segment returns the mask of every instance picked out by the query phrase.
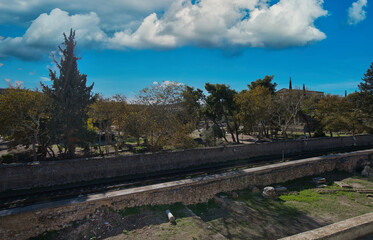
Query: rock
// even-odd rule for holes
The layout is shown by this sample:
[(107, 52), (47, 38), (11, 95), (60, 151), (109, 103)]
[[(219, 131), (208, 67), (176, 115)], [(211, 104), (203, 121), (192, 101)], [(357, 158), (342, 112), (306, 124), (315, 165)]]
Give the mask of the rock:
[(232, 197), (235, 199), (237, 199), (239, 195), (237, 194), (239, 193), (233, 192), (232, 193)]
[(325, 184), (319, 184), (315, 187), (320, 188), (324, 188), (328, 186)]
[(322, 177), (315, 177), (314, 179), (313, 177), (313, 182), (317, 184), (322, 184), (326, 183), (326, 179)]
[(361, 175), (366, 176), (373, 176), (373, 169), (369, 166), (365, 166), (362, 172), (361, 171)]
[(277, 198), (276, 192), (274, 188), (270, 186), (267, 186), (269, 187), (265, 187), (263, 190), (262, 195), (264, 198), (269, 198), (273, 199)]
[(341, 181), (335, 181), (334, 183), (338, 185), (339, 187), (344, 188), (351, 188), (353, 187), (348, 184)]
[(275, 189), (276, 193), (279, 194), (286, 192), (287, 192), (287, 188), (282, 186), (276, 186)]

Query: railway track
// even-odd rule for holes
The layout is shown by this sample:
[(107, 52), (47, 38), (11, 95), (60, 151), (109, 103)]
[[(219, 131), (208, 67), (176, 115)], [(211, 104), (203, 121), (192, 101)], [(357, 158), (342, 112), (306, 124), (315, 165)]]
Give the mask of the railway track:
[(24, 190), (12, 191), (0, 193), (0, 210), (22, 207), (40, 203), (66, 199), (94, 193), (113, 191), (142, 186), (183, 179), (231, 171), (287, 161), (292, 161), (312, 157), (338, 153), (342, 153), (366, 149), (371, 147), (353, 147), (349, 148), (327, 150), (316, 152), (312, 152), (282, 156), (273, 156), (259, 157), (241, 160), (229, 161), (220, 163), (205, 165), (183, 169), (178, 169), (155, 173), (147, 174), (140, 174), (118, 178), (97, 180), (88, 182), (80, 183), (29, 190)]

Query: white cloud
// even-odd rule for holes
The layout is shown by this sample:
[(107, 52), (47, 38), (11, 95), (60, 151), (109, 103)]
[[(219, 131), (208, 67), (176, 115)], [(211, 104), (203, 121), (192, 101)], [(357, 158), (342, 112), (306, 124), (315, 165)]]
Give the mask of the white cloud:
[(47, 77), (40, 77), (42, 81), (51, 81), (51, 79)]
[(366, 12), (364, 9), (367, 5), (367, 0), (357, 0), (359, 1), (354, 2), (350, 8), (348, 10), (348, 24), (353, 25), (358, 23), (362, 21), (366, 18)]
[[(0, 39), (0, 58), (16, 57), (28, 60), (33, 60), (41, 57), (55, 49), (62, 41), (62, 32), (68, 32), (70, 28), (76, 29), (76, 38), (79, 47), (85, 48), (90, 47), (98, 48), (123, 49), (133, 48), (138, 49), (166, 49), (190, 45), (199, 47), (220, 48), (224, 50), (241, 49), (248, 47), (281, 48), (296, 46), (302, 46), (326, 38), (325, 34), (314, 26), (314, 20), (327, 15), (327, 11), (323, 9), (323, 0), (281, 0), (274, 4), (267, 0), (203, 0), (197, 1), (193, 4), (190, 0), (172, 0), (152, 1), (148, 0), (140, 1), (134, 1), (124, 0), (123, 3), (116, 0), (108, 0), (108, 3), (90, 6), (86, 0), (82, 0), (72, 4), (68, 3), (65, 8), (75, 13), (71, 15), (66, 11), (56, 8), (48, 14), (43, 13), (34, 20), (22, 37)], [(47, 4), (45, 0), (34, 1), (16, 0), (4, 0), (9, 1), (7, 5), (0, 3), (0, 15), (2, 11), (16, 12), (22, 16), (27, 15), (24, 11), (29, 13), (31, 9), (36, 8), (42, 3)], [(120, 14), (108, 7), (109, 2), (121, 9), (129, 7), (139, 14), (126, 19), (125, 14), (121, 19)], [(54, 2), (61, 4), (62, 0), (55, 0)], [(93, 11), (87, 13), (86, 8)], [(18, 5), (23, 3), (23, 8)], [(0, 23), (4, 20), (0, 17)]]
[(5, 64), (2, 63), (0, 63), (0, 67), (1, 67)]
[(314, 26), (314, 21), (318, 18), (327, 15), (327, 11), (322, 8), (323, 0), (281, 0), (277, 3), (270, 6), (267, 0), (202, 0), (193, 5), (190, 1), (176, 0), (160, 18), (155, 12), (146, 17), (136, 31), (132, 32), (128, 30), (116, 32), (111, 41), (113, 47), (148, 48), (172, 48), (187, 45), (194, 45), (202, 47), (216, 47), (220, 48), (233, 47), (260, 47), (279, 48), (305, 45), (311, 42), (323, 39), (327, 36)]
[(101, 18), (100, 27), (108, 31), (115, 31), (130, 26), (136, 26), (138, 21), (153, 12), (164, 11), (174, 0), (113, 0), (98, 1), (86, 0), (73, 1), (69, 0), (0, 0), (0, 24), (14, 24), (24, 26), (26, 26), (41, 14), (48, 12), (52, 9), (57, 8), (62, 9), (73, 14), (87, 14), (91, 12), (95, 12)]
[(23, 59), (37, 59), (42, 57), (45, 53), (56, 49), (57, 45), (61, 43), (63, 39), (62, 33), (68, 33), (72, 27), (76, 32), (76, 39), (81, 47), (88, 47), (100, 45), (106, 38), (106, 34), (98, 27), (99, 19), (95, 13), (70, 15), (68, 13), (57, 8), (51, 11), (50, 14), (42, 14), (36, 19), (35, 19), (22, 37), (9, 38), (11, 37), (0, 40), (0, 57), (5, 58), (11, 56)]

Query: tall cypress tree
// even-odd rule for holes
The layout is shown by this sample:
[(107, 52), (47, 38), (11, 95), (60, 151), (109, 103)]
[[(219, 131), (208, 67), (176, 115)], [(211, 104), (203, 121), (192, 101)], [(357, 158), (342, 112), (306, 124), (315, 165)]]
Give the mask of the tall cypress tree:
[[(370, 121), (373, 120), (373, 69), (373, 62), (372, 62), (369, 69), (367, 69), (367, 71), (362, 79), (363, 83), (362, 81), (358, 86), (360, 91), (359, 95), (360, 97), (360, 109), (362, 110), (369, 115), (370, 119)], [(371, 127), (372, 126), (372, 122), (370, 122)]]
[(43, 85), (43, 91), (51, 98), (51, 113), (52, 111), (51, 127), (56, 143), (63, 143), (65, 146), (65, 153), (67, 153), (69, 157), (74, 157), (76, 145), (79, 142), (86, 131), (86, 126), (87, 114), (89, 105), (93, 103), (95, 98), (92, 94), (93, 83), (91, 86), (86, 86), (87, 79), (87, 75), (79, 73), (77, 62), (81, 58), (75, 57), (74, 51), (76, 46), (75, 33), (71, 28), (68, 38), (64, 32), (64, 42), (61, 44), (65, 47), (58, 46), (62, 56), (59, 62), (53, 57), (55, 63), (59, 70), (59, 77), (56, 72), (49, 69), (49, 75), (53, 85), (50, 87)]

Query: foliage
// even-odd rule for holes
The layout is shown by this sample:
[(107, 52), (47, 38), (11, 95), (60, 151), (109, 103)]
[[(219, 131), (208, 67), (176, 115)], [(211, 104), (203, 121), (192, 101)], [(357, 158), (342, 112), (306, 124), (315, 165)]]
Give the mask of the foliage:
[(134, 152), (137, 153), (144, 153), (148, 151), (148, 148), (145, 146), (138, 146), (134, 148)]
[(42, 84), (44, 93), (50, 98), (52, 106), (52, 125), (53, 133), (52, 134), (56, 142), (65, 144), (65, 152), (67, 151), (69, 157), (74, 156), (77, 143), (82, 140), (82, 136), (86, 131), (86, 121), (88, 117), (87, 114), (89, 107), (94, 101), (92, 93), (93, 84), (87, 87), (87, 76), (79, 72), (77, 65), (77, 61), (79, 58), (75, 56), (74, 52), (76, 44), (74, 40), (75, 36), (75, 31), (71, 30), (68, 38), (64, 33), (64, 43), (65, 49), (62, 49), (59, 45), (59, 50), (62, 56), (59, 62), (53, 57), (55, 63), (59, 70), (59, 77), (56, 72), (49, 69), (52, 86), (50, 87)]
[[(239, 143), (239, 139), (238, 136), (239, 132), (240, 122), (238, 115), (238, 108), (234, 100), (237, 93), (235, 90), (230, 89), (230, 87), (224, 84), (214, 84), (206, 83), (205, 88), (209, 94), (206, 99), (206, 108), (205, 113), (208, 118), (213, 121), (215, 125), (219, 126), (224, 133), (224, 126), (231, 135), (233, 142)], [(224, 134), (222, 135), (227, 143), (228, 141)]]
[(220, 143), (218, 139), (224, 138), (223, 137), (224, 132), (216, 125), (215, 124), (213, 125), (207, 129), (202, 131), (201, 136), (202, 140), (206, 143), (207, 146), (216, 146), (220, 144)]
[(367, 71), (362, 79), (363, 83), (362, 81), (358, 86), (360, 91), (359, 96), (358, 103), (358, 107), (362, 112), (366, 114), (365, 124), (366, 123), (372, 130), (373, 128), (373, 76), (373, 62), (372, 62), (369, 69), (367, 69)]
[(4, 154), (6, 155), (2, 155), (0, 161), (0, 163), (12, 163), (14, 160), (14, 154)]
[(346, 98), (334, 95), (327, 95), (322, 99), (321, 99), (317, 106), (316, 113), (316, 118), (320, 121), (322, 128), (330, 132), (332, 137), (333, 132), (338, 132), (343, 130), (350, 131), (354, 134), (358, 131), (362, 131), (362, 127), (363, 128), (361, 119), (362, 117), (361, 113), (354, 107), (354, 95), (349, 96)]
[(183, 92), (182, 91), (183, 103), (183, 107), (185, 111), (185, 120), (189, 122), (193, 122), (194, 124), (198, 124), (201, 119), (203, 115), (203, 109), (202, 104), (204, 103), (205, 97), (202, 90), (198, 89), (194, 90), (194, 88), (193, 87), (185, 86), (185, 88)]
[(15, 147), (18, 145), (22, 145), (28, 148), (31, 144), (33, 151), (33, 160), (37, 161), (37, 147), (43, 135), (47, 134), (45, 123), (48, 119), (48, 115), (46, 113), (48, 102), (46, 96), (42, 93), (36, 90), (34, 91), (26, 89), (16, 88), (9, 87), (4, 93), (0, 95), (0, 134), (7, 137), (10, 142), (10, 147)]
[(248, 91), (242, 91), (235, 97), (235, 101), (238, 106), (240, 111), (238, 115), (247, 133), (248, 132), (255, 133), (257, 130), (260, 136), (266, 135), (268, 137), (269, 133), (269, 129), (273, 124), (272, 119), (271, 110), (273, 103), (273, 99), (271, 90), (264, 86), (260, 85)]
[(150, 129), (150, 123), (149, 125), (150, 118), (149, 113), (146, 106), (139, 104), (129, 104), (126, 108), (126, 110), (124, 114), (123, 129), (124, 133), (134, 138), (138, 146), (140, 143), (140, 137), (145, 136), (146, 136), (148, 132)]
[(278, 127), (280, 125), (283, 136), (287, 139), (287, 133), (288, 129), (292, 123), (295, 123), (297, 117), (302, 108), (303, 103), (305, 96), (303, 92), (298, 90), (290, 90), (283, 93), (278, 94), (275, 96), (273, 112), (273, 116), (278, 122)]
[[(116, 154), (118, 153), (118, 139), (121, 135), (122, 126), (124, 125), (125, 117), (125, 113), (127, 106), (125, 98), (118, 96), (111, 98), (104, 98), (102, 97), (98, 98), (96, 102), (90, 106), (89, 116), (91, 117), (95, 126), (97, 126), (99, 138), (99, 146), (101, 146), (101, 137), (103, 133), (105, 136), (105, 140), (106, 146), (111, 145), (115, 148)], [(112, 141), (115, 135), (117, 137), (116, 141)], [(106, 153), (108, 153), (108, 147), (106, 147)], [(116, 129), (117, 134), (114, 133)], [(113, 127), (115, 127), (114, 131)]]
[[(301, 109), (298, 114), (301, 119), (305, 122), (306, 126), (305, 132), (306, 131), (307, 131), (309, 135), (310, 138), (311, 136), (311, 132), (316, 130), (315, 134), (317, 131), (317, 136), (314, 137), (320, 137), (325, 136), (319, 123), (316, 118), (315, 118), (317, 105), (320, 100), (320, 96), (309, 96), (305, 95), (305, 98), (302, 104)], [(303, 92), (306, 93), (305, 87), (303, 84)]]
[(182, 93), (183, 95), (183, 88), (182, 84), (174, 82), (163, 82), (161, 83), (154, 84), (150, 87), (145, 88), (140, 91), (136, 104), (141, 105), (145, 108), (146, 114), (141, 122), (146, 124), (146, 133), (149, 139), (149, 143), (153, 151), (161, 149), (165, 146), (169, 146), (186, 147), (193, 143), (193, 140), (188, 135), (194, 130), (194, 126), (189, 124), (185, 124), (183, 120), (184, 110), (182, 106), (183, 100)]
[(266, 75), (263, 79), (257, 79), (257, 80), (252, 82), (249, 84), (248, 85), (249, 90), (254, 90), (256, 87), (261, 86), (267, 88), (268, 88), (272, 95), (273, 94), (274, 94), (276, 90), (277, 83), (272, 83), (272, 81), (274, 77), (274, 75), (270, 76)]

